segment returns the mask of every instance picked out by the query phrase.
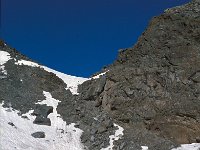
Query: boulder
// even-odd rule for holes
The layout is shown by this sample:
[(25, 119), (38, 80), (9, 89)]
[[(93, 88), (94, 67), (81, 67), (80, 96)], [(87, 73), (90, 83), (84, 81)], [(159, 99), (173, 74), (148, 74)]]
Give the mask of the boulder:
[(38, 132), (32, 133), (31, 136), (33, 136), (35, 138), (45, 138), (45, 133), (40, 131)]

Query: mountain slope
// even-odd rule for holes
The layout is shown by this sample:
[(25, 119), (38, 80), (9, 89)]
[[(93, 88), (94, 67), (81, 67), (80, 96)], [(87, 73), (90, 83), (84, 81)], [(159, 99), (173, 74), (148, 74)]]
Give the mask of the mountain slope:
[[(43, 149), (82, 149), (83, 145), (81, 143), (80, 138), (82, 131), (79, 129), (74, 127), (73, 123), (67, 125), (60, 117), (56, 110), (59, 100), (53, 99), (50, 92), (54, 92), (53, 94), (59, 94), (60, 92), (64, 95), (68, 93), (66, 89), (70, 89), (72, 93), (76, 92), (77, 85), (89, 79), (75, 77), (63, 74), (46, 67), (30, 61), (19, 53), (3, 44), (2, 43), (0, 52), (1, 60), (1, 76), (0, 85), (1, 114), (1, 149), (5, 150), (20, 149), (32, 149), (36, 150)], [(44, 132), (46, 138), (35, 138), (31, 135), (38, 132)], [(37, 133), (35, 137), (39, 136)], [(45, 92), (46, 89), (49, 92)]]
[(19, 149), (58, 149), (62, 150), (72, 149), (107, 150), (112, 149), (135, 150), (147, 149), (152, 150), (174, 150), (181, 144), (188, 144), (176, 149), (184, 150), (187, 149), (198, 150), (200, 147), (200, 42), (200, 0), (195, 0), (185, 5), (166, 10), (165, 13), (153, 19), (134, 47), (121, 50), (117, 59), (114, 63), (101, 71), (97, 76), (88, 79), (70, 76), (53, 70), (34, 62), (8, 46), (1, 40), (0, 45), (0, 104), (1, 110), (0, 121), (1, 131), (1, 148), (6, 150)]
[[(89, 79), (71, 76), (56, 71), (32, 61), (15, 50), (6, 45), (5, 43), (1, 42), (1, 81), (0, 79), (1, 107), (1, 148), (6, 150), (19, 149), (58, 149), (62, 150), (71, 149), (82, 149), (85, 147), (81, 142), (80, 136), (83, 131), (74, 126), (78, 126), (79, 117), (72, 115), (70, 114), (79, 110), (78, 106), (74, 106), (76, 102), (74, 98), (78, 94), (77, 89), (78, 85), (87, 80), (97, 80), (101, 74)], [(118, 136), (122, 134), (123, 129), (119, 126), (113, 123), (111, 127), (115, 126), (117, 127), (106, 134), (106, 138), (104, 137), (109, 147), (109, 140), (111, 148), (114, 140), (110, 140), (109, 136), (111, 131), (113, 135), (112, 138), (118, 139)], [(64, 105), (62, 103), (59, 107), (63, 107), (67, 113), (64, 117), (70, 116), (67, 123), (62, 120), (63, 116), (59, 115), (57, 107), (61, 101), (68, 103)], [(84, 116), (82, 120), (90, 118), (95, 120), (95, 118), (91, 118), (91, 116)], [(12, 135), (8, 134), (12, 132)]]

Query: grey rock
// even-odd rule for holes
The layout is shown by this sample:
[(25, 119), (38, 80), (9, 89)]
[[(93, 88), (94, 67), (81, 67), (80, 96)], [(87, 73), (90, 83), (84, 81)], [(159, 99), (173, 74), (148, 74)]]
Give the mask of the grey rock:
[(40, 116), (38, 115), (45, 117), (46, 118), (49, 114), (53, 112), (53, 107), (51, 106), (47, 106), (46, 104), (44, 105), (36, 105), (36, 106), (33, 113), (31, 114), (33, 115)]
[(200, 137), (197, 137), (196, 139), (196, 143), (200, 143)]
[(189, 78), (195, 82), (200, 83), (200, 70), (192, 74)]
[(94, 136), (91, 136), (90, 141), (93, 142), (94, 142), (95, 138)]
[(33, 122), (34, 124), (43, 125), (51, 126), (51, 122), (50, 119), (42, 116), (37, 116)]
[(95, 102), (95, 107), (98, 107), (102, 105), (102, 100), (101, 99), (97, 99)]
[(107, 119), (106, 121), (105, 119), (102, 123), (102, 124), (104, 127), (109, 128), (113, 127), (113, 122), (111, 120)]
[(107, 131), (107, 128), (104, 126), (100, 126), (98, 129), (98, 133), (102, 133)]
[(14, 123), (10, 122), (7, 123), (15, 128), (17, 128)]
[(12, 122), (8, 122), (9, 125), (14, 126), (15, 126)]
[(35, 138), (45, 138), (45, 133), (40, 131), (41, 132), (36, 132), (31, 134), (31, 136), (33, 136)]
[[(98, 79), (94, 79), (89, 81), (87, 81), (81, 85), (79, 87), (79, 91), (81, 94), (81, 98), (85, 100), (94, 100), (104, 89), (105, 84), (106, 82), (106, 78), (103, 76)], [(89, 88), (88, 86), (89, 84)]]
[(92, 134), (92, 135), (97, 133), (99, 131), (97, 129), (93, 128), (90, 133)]

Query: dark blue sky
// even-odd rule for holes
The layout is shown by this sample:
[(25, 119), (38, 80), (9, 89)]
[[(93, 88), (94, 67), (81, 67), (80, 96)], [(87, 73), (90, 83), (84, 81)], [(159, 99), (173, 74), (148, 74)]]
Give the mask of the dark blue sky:
[(10, 45), (19, 50), (24, 54), (37, 61), (47, 66), (62, 72), (73, 75), (87, 77), (98, 71), (104, 66), (113, 62), (117, 58), (118, 49), (125, 48), (133, 46), (139, 36), (147, 26), (149, 21), (152, 17), (160, 14), (167, 8), (175, 6), (189, 2), (189, 0), (2, 0), (1, 37)]

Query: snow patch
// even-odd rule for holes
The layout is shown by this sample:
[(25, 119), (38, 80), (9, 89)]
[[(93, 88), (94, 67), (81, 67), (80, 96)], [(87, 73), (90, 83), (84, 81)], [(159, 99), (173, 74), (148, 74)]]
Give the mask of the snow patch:
[(2, 65), (6, 63), (7, 61), (11, 59), (10, 54), (8, 52), (4, 51), (0, 51), (0, 65)]
[[(170, 149), (173, 150), (200, 150), (200, 143), (193, 143), (191, 144), (182, 144), (181, 147)], [(142, 150), (148, 150), (148, 147), (146, 146), (141, 146)]]
[(0, 51), (0, 72), (1, 72), (5, 75), (7, 75), (7, 71), (5, 70), (5, 66), (4, 65), (7, 61), (11, 59), (10, 54), (8, 52), (4, 51)]
[(78, 94), (77, 89), (78, 91), (78, 85), (81, 84), (86, 81), (90, 79), (86, 78), (85, 78), (73, 76), (62, 73), (49, 68), (44, 66), (41, 67), (45, 68), (43, 69), (49, 72), (51, 72), (55, 74), (67, 84), (67, 86), (66, 90), (69, 89), (72, 93), (73, 94)]
[(98, 121), (98, 118), (97, 117), (93, 117), (94, 120)]
[(142, 150), (148, 150), (148, 147), (146, 146), (141, 146)]
[(115, 141), (119, 140), (122, 135), (123, 137), (123, 131), (124, 129), (120, 126), (116, 124), (113, 125), (116, 127), (118, 127), (118, 131), (117, 129), (114, 135), (110, 135), (109, 137), (110, 139), (109, 144), (110, 144), (107, 148), (103, 148), (100, 150), (112, 150), (114, 146), (114, 141)]
[(174, 150), (200, 150), (200, 143), (194, 143), (190, 144), (182, 144), (181, 147), (171, 149)]
[[(32, 109), (27, 113), (22, 115), (29, 118), (23, 118), (18, 115), (19, 111), (13, 110), (10, 108), (3, 108), (3, 104), (0, 104), (0, 136), (1, 134), (0, 142), (0, 146), (2, 150), (24, 150), (22, 149), (31, 150), (50, 150), (48, 149), (55, 150), (82, 150), (83, 146), (81, 142), (80, 137), (83, 131), (74, 127), (74, 123), (67, 125), (60, 117), (56, 110), (59, 101), (53, 98), (50, 93), (44, 92), (45, 97), (46, 95), (46, 100), (39, 103), (46, 104), (53, 107), (53, 112), (48, 117), (50, 118), (52, 125), (48, 126), (33, 124), (35, 117), (30, 114), (34, 111)], [(40, 138), (40, 139), (32, 137), (31, 134), (38, 131), (45, 132), (45, 138)]]
[(44, 69), (45, 71), (53, 73), (58, 77), (64, 81), (67, 85), (66, 90), (69, 89), (72, 93), (73, 94), (78, 94), (77, 89), (78, 89), (78, 85), (81, 84), (86, 81), (90, 79), (87, 78), (77, 77), (65, 74), (52, 69), (45, 66), (42, 66), (36, 63), (30, 61), (22, 60), (18, 60), (20, 61), (14, 63), (17, 65), (25, 65), (33, 67), (38, 67)]
[(90, 79), (97, 79), (106, 74), (106, 73), (110, 70), (106, 71), (95, 76)]
[(18, 60), (18, 61), (14, 63), (17, 65), (24, 65), (34, 67), (40, 67), (40, 65), (36, 63), (30, 61), (22, 60)]

